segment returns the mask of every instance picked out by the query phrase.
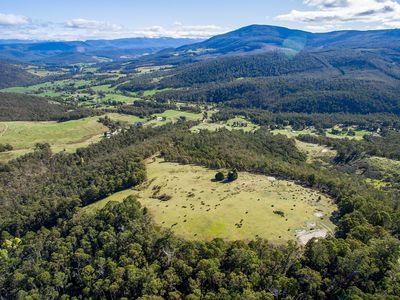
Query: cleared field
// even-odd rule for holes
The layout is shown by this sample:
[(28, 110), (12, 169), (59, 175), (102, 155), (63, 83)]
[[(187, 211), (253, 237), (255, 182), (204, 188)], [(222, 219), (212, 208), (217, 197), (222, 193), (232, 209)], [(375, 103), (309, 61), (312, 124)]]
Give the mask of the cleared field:
[(246, 132), (253, 132), (260, 128), (259, 127), (259, 126), (241, 117), (237, 117), (226, 121), (228, 122), (212, 123), (204, 122), (198, 125), (191, 128), (192, 133), (193, 132), (199, 132), (200, 130), (204, 130), (215, 131), (222, 128), (226, 128), (229, 130), (242, 130)]
[[(329, 217), (336, 207), (329, 198), (313, 190), (304, 188), (291, 182), (243, 172), (239, 174), (239, 179), (231, 183), (223, 183), (213, 182), (215, 171), (196, 166), (162, 162), (159, 158), (148, 162), (148, 181), (136, 190), (127, 190), (114, 194), (109, 197), (82, 209), (81, 213), (91, 213), (103, 207), (110, 201), (121, 201), (129, 195), (137, 195), (144, 206), (148, 208), (154, 218), (156, 223), (163, 227), (170, 228), (178, 235), (188, 239), (209, 240), (215, 238), (221, 238), (229, 240), (246, 240), (261, 237), (278, 243), (297, 238), (303, 242), (311, 237), (331, 232), (335, 226), (330, 222)], [(164, 195), (171, 196), (170, 200), (166, 201), (158, 200)], [(276, 211), (281, 211), (285, 216), (278, 215)]]
[(323, 146), (315, 144), (307, 143), (300, 141), (296, 140), (296, 145), (299, 150), (303, 152), (307, 155), (307, 159), (309, 162), (318, 161), (323, 162), (323, 163), (328, 159), (335, 157), (337, 153), (336, 151), (328, 147)]
[[(99, 117), (90, 117), (88, 118), (59, 123), (57, 122), (0, 122), (0, 143), (7, 143), (12, 145), (15, 150), (8, 152), (0, 153), (0, 161), (6, 161), (10, 159), (15, 158), (31, 151), (36, 143), (42, 143), (46, 142), (50, 144), (54, 152), (59, 152), (64, 150), (72, 152), (81, 147), (85, 147), (93, 143), (100, 141), (104, 132), (109, 129), (98, 122)], [(108, 116), (112, 119), (130, 123), (144, 120), (134, 116), (109, 113)]]
[(201, 119), (203, 115), (201, 114), (192, 113), (183, 111), (172, 110), (168, 110), (163, 113), (153, 115), (154, 118), (161, 117), (165, 119), (159, 121), (155, 119), (148, 122), (147, 124), (149, 125), (158, 126), (166, 124), (166, 123), (175, 122), (181, 118), (182, 117), (186, 118), (186, 120), (197, 120)]
[(175, 89), (172, 88), (164, 88), (166, 89), (161, 89), (155, 90), (157, 89), (151, 90), (147, 90), (143, 92), (143, 96), (153, 96), (158, 93), (165, 91), (170, 91)]
[[(368, 131), (364, 130), (357, 130), (354, 128), (345, 128), (347, 129), (351, 129), (353, 130), (355, 134), (354, 136), (350, 136), (345, 133), (336, 134), (332, 134), (332, 129), (326, 130), (325, 132), (327, 137), (334, 138), (345, 138), (357, 140), (362, 140), (365, 135), (370, 135), (375, 134), (377, 133), (372, 133)], [(344, 129), (340, 127), (335, 127), (333, 129), (340, 130)]]
[(91, 89), (97, 92), (101, 91), (107, 93), (111, 93), (115, 91), (115, 87), (111, 87), (111, 86), (107, 84), (108, 85), (104, 85), (92, 86)]
[(102, 101), (113, 100), (126, 103), (132, 103), (136, 100), (140, 99), (141, 98), (130, 96), (132, 97), (123, 95), (122, 94), (110, 93), (111, 94), (107, 94), (102, 100)]
[(1, 90), (2, 92), (25, 93), (36, 94), (42, 96), (47, 96), (54, 97), (63, 95), (68, 93), (64, 92), (63, 90), (68, 87), (72, 85), (76, 88), (80, 88), (84, 86), (89, 85), (91, 81), (79, 79), (71, 79), (55, 81), (51, 81), (35, 85), (24, 87), (16, 87), (6, 88)]
[(299, 136), (300, 135), (307, 135), (305, 134), (313, 135), (317, 135), (310, 129), (306, 129), (299, 131), (294, 130), (289, 126), (282, 129), (278, 129), (270, 131), (274, 134), (281, 134), (286, 136), (290, 138)]
[[(344, 128), (337, 126), (334, 127), (326, 130), (325, 129), (325, 133), (326, 137), (340, 139), (346, 138), (350, 139), (361, 140), (363, 139), (364, 135), (369, 135), (374, 134), (370, 132), (365, 130), (359, 130), (353, 127), (348, 127)], [(289, 137), (296, 137), (300, 135), (317, 135), (317, 133), (310, 128), (306, 128), (302, 130), (293, 130), (291, 126), (288, 126), (282, 129), (278, 129), (271, 131), (275, 134), (281, 134), (285, 135)], [(347, 133), (346, 132), (342, 132), (343, 129), (352, 130), (354, 131), (355, 135), (353, 136), (347, 135)], [(332, 134), (333, 129), (340, 131), (340, 133), (336, 134)]]

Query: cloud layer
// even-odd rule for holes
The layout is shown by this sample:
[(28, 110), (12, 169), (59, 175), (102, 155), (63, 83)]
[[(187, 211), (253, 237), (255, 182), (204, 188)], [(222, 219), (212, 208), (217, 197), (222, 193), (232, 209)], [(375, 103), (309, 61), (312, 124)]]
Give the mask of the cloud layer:
[(22, 16), (11, 14), (6, 14), (0, 13), (0, 25), (14, 26), (15, 25), (24, 25), (29, 23), (28, 17)]
[(277, 16), (276, 19), (282, 21), (300, 22), (306, 26), (306, 28), (320, 30), (348, 28), (352, 27), (356, 24), (361, 24), (364, 29), (373, 28), (400, 28), (400, 3), (395, 0), (304, 0), (303, 3), (311, 8), (308, 10), (293, 10), (289, 13)]
[(148, 37), (152, 38), (163, 37), (188, 38), (205, 38), (228, 31), (229, 30), (213, 25), (187, 25), (177, 22), (168, 27), (156, 26), (141, 28), (127, 28), (113, 23), (81, 18), (69, 20), (65, 22), (56, 23), (52, 22), (46, 22), (35, 20), (31, 20), (27, 17), (0, 13), (0, 39), (28, 39), (51, 40), (76, 40), (99, 39), (111, 39), (131, 37)]

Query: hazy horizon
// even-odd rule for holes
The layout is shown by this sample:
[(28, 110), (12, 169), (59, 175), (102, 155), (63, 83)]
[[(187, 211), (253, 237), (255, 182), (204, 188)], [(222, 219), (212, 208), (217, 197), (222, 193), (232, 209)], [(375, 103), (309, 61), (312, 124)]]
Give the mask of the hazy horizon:
[(0, 3), (0, 39), (41, 40), (78, 40), (111, 39), (142, 37), (152, 38), (163, 37), (204, 39), (245, 26), (254, 24), (280, 26), (314, 32), (327, 32), (341, 30), (395, 29), (400, 27), (400, 5), (399, 0), (296, 0), (281, 1), (278, 5), (275, 1), (267, 0), (231, 1), (223, 0), (218, 2), (207, 0), (201, 2), (173, 0), (166, 3), (160, 0), (142, 3), (125, 0), (118, 0), (113, 2), (88, 0), (82, 1), (73, 0), (62, 3), (46, 0), (29, 1), (25, 0), (17, 0), (10, 2)]

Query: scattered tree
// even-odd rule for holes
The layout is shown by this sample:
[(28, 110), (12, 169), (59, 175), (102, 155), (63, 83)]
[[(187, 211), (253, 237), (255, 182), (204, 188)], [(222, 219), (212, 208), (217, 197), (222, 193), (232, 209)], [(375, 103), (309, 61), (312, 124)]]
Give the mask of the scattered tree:
[(234, 181), (238, 179), (238, 173), (236, 169), (232, 169), (234, 170), (229, 171), (227, 178), (229, 182), (230, 182)]
[(217, 172), (219, 173), (216, 173), (215, 178), (215, 180), (219, 182), (224, 180), (225, 179), (225, 175), (221, 172)]

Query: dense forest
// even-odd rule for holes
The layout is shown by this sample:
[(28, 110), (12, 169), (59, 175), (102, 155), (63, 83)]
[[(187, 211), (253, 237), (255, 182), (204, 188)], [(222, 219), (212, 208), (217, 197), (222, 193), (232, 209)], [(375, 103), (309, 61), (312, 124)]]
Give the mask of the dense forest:
[(225, 83), (213, 83), (190, 89), (166, 91), (158, 93), (154, 97), (159, 101), (175, 100), (205, 103), (221, 103), (228, 107), (239, 108), (255, 108), (278, 112), (321, 113), (377, 113), (382, 112), (399, 114), (400, 110), (400, 103), (397, 97), (399, 86), (368, 80), (357, 80), (341, 78), (328, 79), (300, 77), (292, 76), (288, 77), (249, 79), (237, 80)]
[(363, 114), (384, 112), (400, 114), (399, 89), (400, 70), (395, 56), (366, 51), (350, 50), (332, 50), (320, 52), (301, 52), (295, 55), (282, 52), (272, 52), (260, 55), (234, 56), (207, 60), (195, 63), (181, 65), (174, 68), (141, 75), (119, 82), (118, 89), (122, 91), (137, 92), (153, 89), (161, 90), (153, 96), (158, 101), (176, 101), (206, 103), (216, 103), (235, 108), (255, 108), (278, 112), (321, 113), (350, 113)]
[(25, 86), (35, 84), (40, 82), (41, 78), (36, 75), (32, 74), (18, 66), (14, 65), (1, 61), (0, 62), (0, 71), (1, 69), (0, 78), (0, 89), (5, 88), (19, 86)]
[(57, 101), (57, 99), (50, 99), (26, 94), (10, 93), (0, 93), (0, 121), (64, 121), (76, 119), (99, 114), (101, 112), (85, 108), (79, 108), (69, 104), (67, 105)]

